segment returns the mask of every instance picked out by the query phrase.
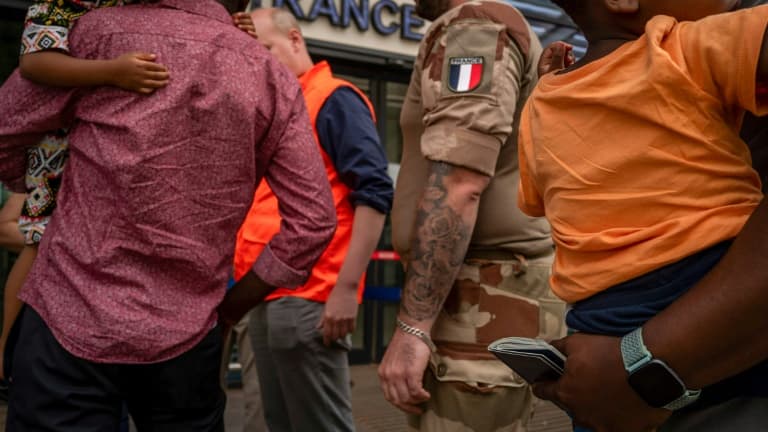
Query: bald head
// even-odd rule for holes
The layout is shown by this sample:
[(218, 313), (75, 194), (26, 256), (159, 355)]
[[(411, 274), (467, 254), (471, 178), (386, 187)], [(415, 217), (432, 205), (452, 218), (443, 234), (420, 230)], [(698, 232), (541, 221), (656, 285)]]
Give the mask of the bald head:
[(298, 22), (290, 12), (284, 9), (271, 8), (255, 9), (251, 14), (258, 37), (258, 41), (274, 55), (280, 62), (284, 64), (298, 77), (311, 68), (313, 64), (306, 47)]

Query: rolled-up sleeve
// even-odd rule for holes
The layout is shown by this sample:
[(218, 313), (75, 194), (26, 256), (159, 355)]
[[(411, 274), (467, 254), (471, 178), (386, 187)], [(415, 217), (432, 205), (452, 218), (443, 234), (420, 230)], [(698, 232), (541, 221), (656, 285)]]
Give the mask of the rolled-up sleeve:
[(320, 144), (331, 160), (343, 183), (351, 190), (350, 200), (354, 206), (365, 205), (385, 214), (389, 212), (392, 204), (393, 194), (392, 180), (387, 171), (388, 163), (378, 136), (374, 121), (367, 106), (358, 94), (349, 87), (341, 87), (330, 96), (321, 109), (316, 120), (316, 130)]
[(278, 208), (281, 218), (280, 230), (270, 241), (254, 264), (253, 270), (256, 275), (270, 285), (289, 288), (301, 285), (308, 279), (312, 268), (332, 238), (336, 227), (336, 216), (329, 184), (318, 148), (314, 141), (302, 95), (297, 84), (294, 88), (284, 89), (276, 97), (276, 112), (268, 139), (276, 142), (267, 144), (275, 149), (265, 168), (265, 178), (278, 201)]
[(0, 180), (15, 192), (25, 192), (24, 181), (27, 149), (37, 144), (44, 136), (46, 132), (61, 128), (70, 122), (71, 112), (67, 108), (76, 90), (51, 88), (40, 86), (21, 78), (17, 69), (0, 88)]
[(486, 19), (482, 21), (474, 20), (457, 20), (446, 27), (443, 43), (426, 58), (422, 81), (422, 98), (425, 108), (424, 123), (425, 129), (421, 141), (422, 154), (428, 159), (464, 167), (489, 176), (494, 176), (497, 161), (501, 148), (512, 134), (525, 60), (527, 54), (506, 33), (504, 25)]

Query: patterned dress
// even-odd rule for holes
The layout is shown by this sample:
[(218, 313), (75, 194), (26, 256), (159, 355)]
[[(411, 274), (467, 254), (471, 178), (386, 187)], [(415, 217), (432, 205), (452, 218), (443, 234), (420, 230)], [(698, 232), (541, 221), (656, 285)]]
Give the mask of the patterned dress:
[(68, 34), (72, 26), (78, 18), (90, 10), (95, 8), (115, 6), (139, 2), (135, 0), (98, 0), (94, 1), (72, 0), (44, 0), (35, 2), (28, 10), (22, 37), (21, 55), (44, 50), (56, 49), (68, 52)]
[(68, 156), (68, 144), (66, 131), (59, 131), (48, 135), (36, 146), (28, 150), (27, 157), (27, 170), (25, 178), (27, 197), (19, 221), (19, 226), (27, 245), (39, 244), (51, 216), (56, 206), (56, 196), (60, 186), (62, 173)]
[[(29, 150), (28, 155), (26, 179), (27, 198), (19, 221), (20, 228), (28, 245), (34, 245), (39, 243), (56, 205), (56, 197), (61, 181), (61, 177), (68, 154), (68, 144), (66, 131), (58, 131), (48, 135), (35, 147)], [(136, 0), (101, 0), (93, 1), (71, 0), (45, 0), (37, 1), (29, 7), (22, 36), (21, 55), (47, 50), (69, 51), (68, 40), (69, 31), (80, 16), (95, 8), (115, 6), (139, 2)]]

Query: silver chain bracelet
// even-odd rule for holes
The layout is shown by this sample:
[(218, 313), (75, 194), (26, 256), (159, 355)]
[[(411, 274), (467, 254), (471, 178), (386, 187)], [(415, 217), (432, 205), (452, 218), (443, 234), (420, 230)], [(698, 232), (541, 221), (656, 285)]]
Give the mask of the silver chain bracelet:
[(396, 318), (396, 323), (399, 329), (408, 334), (416, 336), (420, 339), (429, 347), (430, 351), (434, 353), (438, 350), (430, 337), (427, 333), (417, 328), (411, 326), (401, 320), (402, 319)]

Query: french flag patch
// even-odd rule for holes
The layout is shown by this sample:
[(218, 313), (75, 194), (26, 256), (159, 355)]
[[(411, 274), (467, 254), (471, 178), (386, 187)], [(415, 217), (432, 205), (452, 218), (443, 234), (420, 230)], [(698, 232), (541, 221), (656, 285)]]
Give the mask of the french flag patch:
[(482, 80), (484, 61), (483, 57), (454, 57), (449, 59), (449, 79), (448, 86), (450, 90), (460, 93), (472, 91), (479, 86)]

